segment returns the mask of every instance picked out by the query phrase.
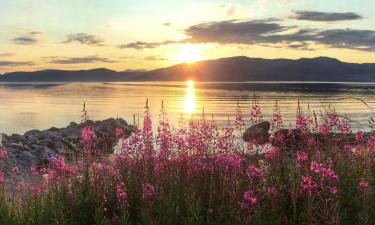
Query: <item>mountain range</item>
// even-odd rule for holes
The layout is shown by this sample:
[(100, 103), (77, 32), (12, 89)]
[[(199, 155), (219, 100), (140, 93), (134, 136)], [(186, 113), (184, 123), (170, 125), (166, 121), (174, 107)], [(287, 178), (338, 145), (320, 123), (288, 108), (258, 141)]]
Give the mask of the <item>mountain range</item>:
[(184, 63), (165, 68), (157, 69), (149, 71), (139, 70), (128, 70), (120, 72), (103, 68), (87, 70), (77, 70), (73, 71), (65, 70), (45, 70), (30, 72), (13, 72), (0, 75), (0, 82), (104, 82), (127, 81), (184, 81), (188, 80), (203, 81), (237, 82), (254, 81), (292, 81), (345, 82), (375, 82), (375, 63), (346, 63), (333, 58), (324, 57), (308, 58), (303, 58), (295, 60), (289, 59), (274, 59), (252, 58), (242, 56), (232, 57), (201, 61), (193, 63)]

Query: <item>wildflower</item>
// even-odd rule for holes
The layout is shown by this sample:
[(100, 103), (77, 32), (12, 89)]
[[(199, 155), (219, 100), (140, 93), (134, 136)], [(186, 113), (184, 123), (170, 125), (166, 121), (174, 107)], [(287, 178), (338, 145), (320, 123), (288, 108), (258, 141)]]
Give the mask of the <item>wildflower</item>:
[(115, 136), (116, 138), (120, 138), (124, 133), (123, 129), (119, 128), (116, 128), (115, 132)]
[(330, 187), (330, 192), (334, 195), (338, 194), (337, 193), (337, 187), (332, 187), (331, 189)]
[(351, 131), (351, 127), (349, 123), (343, 123), (339, 125), (339, 129), (342, 134), (349, 134)]
[(0, 159), (3, 159), (1, 158), (6, 159), (8, 158), (8, 154), (6, 149), (4, 148), (0, 148)]
[(344, 147), (344, 152), (351, 152), (352, 150), (352, 145), (348, 144), (345, 144)]
[(39, 174), (37, 170), (34, 166), (31, 166), (30, 169), (31, 175), (34, 176), (38, 176)]
[(18, 166), (14, 166), (13, 165), (12, 170), (13, 175), (15, 175), (19, 174), (20, 170), (19, 170)]
[(329, 133), (329, 129), (327, 125), (323, 124), (319, 126), (319, 131), (322, 135), (327, 136)]
[(125, 184), (122, 182), (116, 186), (116, 192), (118, 201), (120, 205), (124, 205), (127, 199), (127, 194)]
[(242, 210), (249, 209), (253, 206), (255, 206), (256, 205), (258, 201), (256, 195), (250, 190), (246, 191), (245, 191), (243, 195), (243, 199), (241, 204), (241, 208)]
[(361, 178), (360, 182), (359, 183), (359, 187), (362, 191), (366, 191), (369, 187), (369, 183), (368, 182), (365, 178)]
[(268, 195), (272, 198), (276, 197), (277, 193), (277, 189), (273, 186), (269, 186), (271, 187), (267, 187), (267, 191)]
[(279, 149), (275, 148), (265, 153), (265, 157), (266, 159), (271, 161), (275, 159), (279, 154)]
[(375, 136), (371, 136), (368, 138), (367, 145), (369, 150), (373, 152), (375, 152)]
[(250, 165), (248, 168), (248, 176), (252, 178), (257, 178), (261, 176), (262, 174), (262, 170), (259, 168), (253, 165)]
[(4, 184), (5, 178), (5, 176), (3, 172), (0, 172), (0, 185)]
[(357, 131), (355, 135), (356, 141), (359, 142), (363, 140), (363, 132), (361, 131)]
[(143, 183), (143, 192), (142, 196), (144, 200), (150, 200), (154, 199), (155, 195), (155, 189), (153, 185), (149, 183), (145, 183), (144, 185)]
[(262, 121), (262, 113), (259, 105), (258, 96), (254, 95), (256, 94), (254, 92), (253, 101), (252, 99), (251, 114), (251, 118), (250, 118), (252, 123), (254, 124)]
[(307, 153), (303, 151), (299, 150), (298, 152), (297, 150), (297, 160), (298, 162), (307, 161), (308, 157)]
[(315, 161), (311, 161), (310, 168), (310, 170), (316, 173), (320, 173), (321, 172), (323, 168), (322, 164), (319, 164)]
[(317, 185), (313, 180), (311, 176), (307, 175), (308, 176), (302, 176), (301, 180), (301, 184), (300, 184), (303, 191), (309, 191), (311, 192)]

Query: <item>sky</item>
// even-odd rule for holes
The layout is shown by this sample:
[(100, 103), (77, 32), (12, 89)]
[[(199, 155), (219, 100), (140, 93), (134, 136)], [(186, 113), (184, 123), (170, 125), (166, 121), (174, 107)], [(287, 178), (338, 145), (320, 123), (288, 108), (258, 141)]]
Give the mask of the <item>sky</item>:
[(30, 71), (48, 69), (68, 69), (72, 70), (98, 68), (107, 68), (119, 71), (139, 69), (150, 70), (185, 62), (192, 63), (196, 61), (243, 55), (249, 57), (298, 59), (322, 56), (332, 57), (346, 62), (365, 63), (375, 63), (375, 0), (328, 0), (234, 0), (230, 1), (196, 0), (78, 0), (0, 0), (0, 74), (15, 71)]

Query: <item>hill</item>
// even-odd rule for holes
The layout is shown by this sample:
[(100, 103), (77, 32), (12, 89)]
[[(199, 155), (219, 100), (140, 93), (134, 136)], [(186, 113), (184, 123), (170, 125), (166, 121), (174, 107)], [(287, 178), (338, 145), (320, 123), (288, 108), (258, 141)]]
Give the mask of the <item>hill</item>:
[(235, 81), (239, 82), (250, 81), (317, 81), (340, 82), (375, 82), (375, 64), (367, 63), (362, 64), (352, 63), (345, 63), (333, 58), (324, 57), (310, 58), (302, 58), (297, 60), (285, 59), (274, 59), (252, 58), (241, 56), (202, 61), (192, 63), (185, 63), (150, 71), (127, 71), (119, 72), (102, 68), (98, 69), (74, 71), (56, 70), (47, 70), (31, 72), (14, 72), (5, 74), (0, 77), (0, 82), (80, 82), (84, 82), (139, 81), (185, 81), (189, 79), (199, 81)]

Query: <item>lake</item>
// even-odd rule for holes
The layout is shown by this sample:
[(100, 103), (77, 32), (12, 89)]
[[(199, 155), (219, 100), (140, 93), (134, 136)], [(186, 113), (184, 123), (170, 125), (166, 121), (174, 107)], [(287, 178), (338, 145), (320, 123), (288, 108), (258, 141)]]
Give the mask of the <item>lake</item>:
[(148, 99), (154, 123), (158, 120), (162, 99), (167, 111), (169, 120), (176, 126), (181, 114), (184, 119), (193, 118), (199, 119), (203, 107), (208, 119), (214, 119), (219, 125), (227, 124), (228, 118), (233, 121), (236, 110), (237, 100), (242, 111), (245, 115), (245, 119), (249, 119), (250, 107), (255, 94), (260, 104), (264, 119), (270, 119), (273, 112), (274, 104), (277, 99), (286, 127), (294, 123), (298, 99), (303, 110), (319, 113), (330, 106), (335, 108), (339, 114), (348, 114), (353, 121), (353, 127), (361, 127), (368, 130), (368, 118), (374, 117), (375, 103), (375, 83), (319, 83), (307, 82), (303, 83), (293, 82), (212, 83), (198, 83), (190, 84), (183, 82), (139, 82), (137, 83), (0, 83), (0, 133), (22, 133), (31, 129), (46, 129), (50, 127), (64, 127), (72, 121), (80, 122), (83, 103), (86, 102), (86, 107), (91, 120), (100, 120), (112, 117), (122, 117), (132, 124), (142, 120), (146, 99)]

